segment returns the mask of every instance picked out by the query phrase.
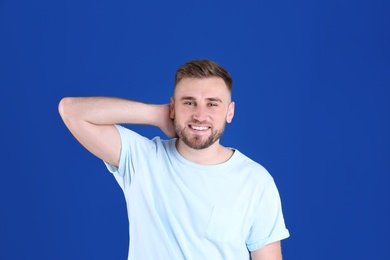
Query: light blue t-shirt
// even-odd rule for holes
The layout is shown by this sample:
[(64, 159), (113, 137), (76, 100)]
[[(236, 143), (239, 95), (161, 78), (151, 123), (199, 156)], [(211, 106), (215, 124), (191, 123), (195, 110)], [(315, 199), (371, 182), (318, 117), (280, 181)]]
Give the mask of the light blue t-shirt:
[(122, 126), (116, 126), (121, 136), (122, 149), (118, 168), (106, 163), (107, 167), (113, 174), (124, 193), (127, 205), (130, 238), (128, 259), (135, 260), (209, 259), (216, 260), (250, 259), (250, 251), (254, 251), (268, 244), (288, 237), (289, 233), (285, 226), (279, 195), (273, 179), (263, 167), (236, 150), (231, 158), (225, 163), (209, 166), (192, 163), (181, 156), (176, 149), (175, 144), (176, 139), (162, 140), (156, 136), (152, 141)]

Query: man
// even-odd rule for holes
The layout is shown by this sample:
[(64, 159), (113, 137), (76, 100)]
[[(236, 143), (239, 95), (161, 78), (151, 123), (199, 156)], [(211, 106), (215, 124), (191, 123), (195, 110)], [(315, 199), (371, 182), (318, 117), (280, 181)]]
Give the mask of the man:
[[(59, 111), (66, 125), (79, 142), (91, 152), (105, 162), (107, 167), (113, 174), (125, 195), (128, 213), (130, 238), (128, 259), (144, 260), (153, 259), (248, 259), (271, 260), (282, 259), (280, 241), (288, 237), (289, 233), (285, 226), (278, 191), (272, 178), (264, 168), (235, 149), (222, 146), (219, 141), (226, 124), (233, 120), (235, 103), (231, 100), (232, 79), (227, 71), (219, 65), (209, 60), (192, 60), (180, 67), (176, 74), (174, 92), (169, 104), (164, 105), (148, 104), (124, 99), (104, 97), (64, 98), (59, 105)], [(159, 127), (171, 140), (162, 140), (158, 137), (150, 140), (118, 124), (142, 124)]]

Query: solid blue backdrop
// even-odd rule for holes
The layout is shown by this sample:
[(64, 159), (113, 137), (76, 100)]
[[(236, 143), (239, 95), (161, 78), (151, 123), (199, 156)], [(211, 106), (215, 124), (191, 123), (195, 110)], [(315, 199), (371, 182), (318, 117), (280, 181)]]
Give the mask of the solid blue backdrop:
[[(73, 259), (127, 259), (128, 229), (125, 202), (120, 188), (101, 162), (81, 147), (64, 126), (57, 112), (57, 104), (63, 96), (115, 96), (155, 103), (167, 103), (172, 92), (174, 73), (181, 64), (192, 58), (209, 58), (219, 63), (230, 71), (234, 79), (233, 98), (236, 103), (236, 115), (222, 139), (223, 145), (235, 147), (266, 167), (275, 178), (281, 195), (286, 222), (292, 236), (282, 243), (284, 259), (315, 260), (354, 260), (389, 259), (387, 246), (390, 229), (389, 177), (390, 169), (390, 110), (389, 106), (390, 66), (390, 22), (389, 1), (144, 1), (26, 1), (2, 0), (0, 4), (0, 101), (2, 162), (0, 182), (0, 259)], [(162, 134), (156, 128), (134, 125), (136, 130), (149, 137)]]

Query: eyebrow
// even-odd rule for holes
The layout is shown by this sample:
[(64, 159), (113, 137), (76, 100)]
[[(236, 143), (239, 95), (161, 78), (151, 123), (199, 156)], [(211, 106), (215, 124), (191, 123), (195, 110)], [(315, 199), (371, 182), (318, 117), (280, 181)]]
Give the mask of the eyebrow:
[[(205, 100), (209, 101), (222, 103), (222, 100), (218, 98), (213, 97), (210, 97), (205, 99)], [(191, 96), (185, 96), (179, 99), (182, 101), (183, 100), (189, 100), (193, 101), (197, 99)]]

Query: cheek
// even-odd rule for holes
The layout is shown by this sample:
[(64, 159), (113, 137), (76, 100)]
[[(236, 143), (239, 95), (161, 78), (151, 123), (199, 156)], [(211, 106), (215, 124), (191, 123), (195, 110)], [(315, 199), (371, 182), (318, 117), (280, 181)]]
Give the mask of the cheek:
[(176, 119), (181, 119), (181, 120), (190, 118), (192, 114), (191, 109), (190, 109), (187, 107), (181, 107), (177, 108), (174, 112), (174, 115)]
[(177, 113), (177, 111), (174, 111), (170, 114), (172, 115), (171, 118), (173, 120), (175, 120), (175, 122), (181, 124), (181, 123), (186, 121), (186, 119), (182, 112), (181, 113)]

